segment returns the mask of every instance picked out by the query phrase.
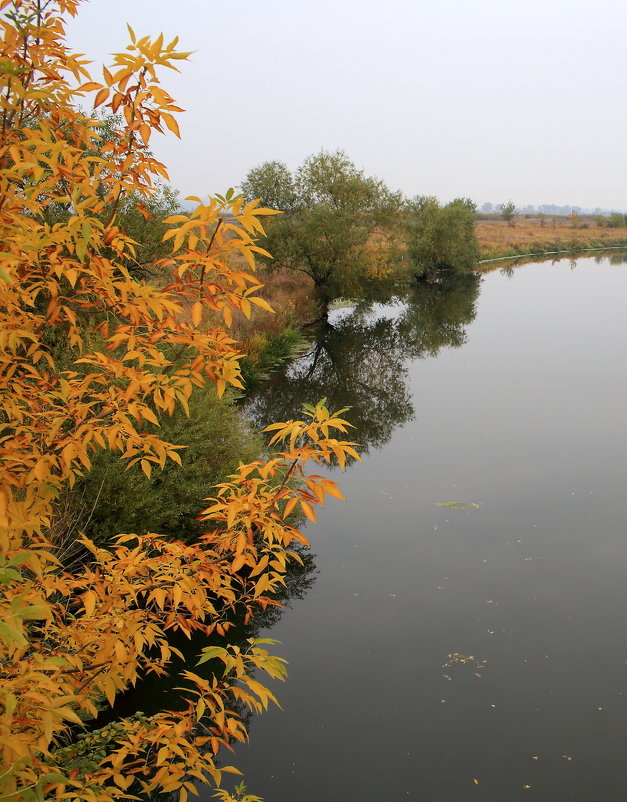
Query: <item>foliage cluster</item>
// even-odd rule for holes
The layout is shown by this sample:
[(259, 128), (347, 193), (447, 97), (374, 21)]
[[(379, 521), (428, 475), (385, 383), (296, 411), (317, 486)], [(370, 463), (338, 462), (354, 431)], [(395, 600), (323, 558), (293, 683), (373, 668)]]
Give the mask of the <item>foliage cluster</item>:
[(281, 210), (285, 213), (267, 225), (267, 247), (272, 252), (276, 265), (305, 273), (311, 280), (324, 304), (337, 297), (361, 297), (367, 294), (369, 285), (381, 286), (382, 280), (394, 280), (407, 275), (406, 265), (408, 260), (412, 276), (420, 276), (444, 269), (458, 271), (472, 270), (478, 258), (478, 248), (475, 232), (475, 205), (467, 199), (458, 199), (442, 207), (434, 197), (420, 197), (408, 202), (398, 193), (392, 193), (383, 183), (359, 171), (343, 152), (328, 153), (324, 151), (308, 158), (293, 175), (282, 162), (267, 162), (250, 171), (241, 186), (247, 200), (259, 198), (264, 204)]
[(461, 272), (473, 270), (479, 258), (478, 244), (475, 233), (475, 204), (467, 199), (456, 199), (442, 207), (435, 197), (420, 197), (408, 204), (407, 221), (407, 251), (413, 275), (423, 276), (445, 269)]
[(515, 226), (514, 219), (518, 211), (514, 203), (510, 200), (505, 203), (499, 205), (498, 208), (502, 218), (510, 226)]
[(311, 279), (322, 301), (327, 303), (331, 298), (356, 294), (369, 278), (390, 272), (393, 256), (391, 248), (373, 248), (372, 239), (374, 233), (381, 235), (397, 222), (403, 199), (399, 193), (392, 193), (382, 181), (366, 175), (353, 164), (345, 152), (322, 152), (309, 156), (293, 175), (285, 164), (277, 161), (267, 162), (251, 170), (240, 186), (247, 201), (260, 199), (263, 204), (280, 210), (284, 213), (268, 223), (266, 245), (272, 253), (274, 267), (300, 271)]
[[(234, 314), (267, 308), (253, 270), (264, 209), (228, 193), (165, 220), (171, 252), (150, 265), (155, 281), (143, 281), (138, 245), (122, 222), (159, 199), (158, 181), (168, 179), (165, 167), (147, 150), (153, 131), (178, 133), (176, 104), (159, 82), (159, 69), (172, 69), (188, 55), (177, 50), (177, 42), (135, 37), (98, 82), (90, 78), (85, 60), (71, 53), (64, 42), (66, 18), (77, 13), (79, 0), (0, 0), (2, 35), (0, 65), (0, 229), (4, 246), (0, 259), (0, 719), (0, 795), (21, 802), (51, 798), (104, 801), (178, 790), (184, 802), (195, 778), (221, 780), (215, 757), (220, 747), (247, 736), (236, 704), (260, 711), (274, 698), (252, 674), (261, 668), (276, 678), (284, 676), (283, 662), (269, 654), (263, 642), (207, 647), (199, 661), (215, 661), (222, 667), (208, 679), (185, 670), (182, 710), (134, 716), (81, 736), (83, 724), (145, 674), (164, 674), (179, 651), (169, 641), (170, 634), (225, 634), (235, 613), (241, 620), (277, 603), (274, 596), (303, 536), (288, 522), (296, 507), (313, 520), (313, 505), (341, 493), (330, 479), (304, 475), (303, 464), (356, 456), (351, 443), (335, 436), (348, 426), (322, 404), (307, 408), (305, 419), (270, 426), (278, 453), (266, 461), (239, 464), (202, 513), (205, 534), (189, 544), (150, 532), (121, 534), (106, 548), (80, 536), (81, 553), (65, 563), (55, 516), (65, 493), (83, 483), (102, 455), (150, 476), (181, 460), (180, 446), (163, 435), (176, 435), (176, 416), (169, 430), (159, 424), (180, 409), (186, 412), (195, 393), (207, 385), (222, 395), (228, 386), (241, 387), (238, 349), (227, 330)], [(79, 110), (90, 95), (120, 121), (103, 144), (98, 119)]]
[(99, 451), (92, 456), (90, 470), (70, 489), (61, 494), (55, 508), (54, 527), (57, 546), (66, 550), (75, 548), (73, 532), (84, 531), (97, 545), (103, 545), (120, 532), (148, 533), (157, 532), (166, 537), (192, 541), (203, 535), (205, 527), (198, 517), (203, 507), (202, 500), (209, 496), (214, 486), (227, 479), (241, 461), (249, 462), (262, 452), (262, 441), (241, 418), (230, 394), (218, 397), (213, 386), (194, 389), (188, 402), (189, 414), (178, 406), (170, 416), (162, 417), (159, 428), (150, 423), (145, 423), (145, 429), (183, 448), (179, 452), (181, 464), (170, 461), (149, 477), (136, 467), (127, 470), (124, 462), (108, 450)]
[(614, 212), (609, 215), (608, 221), (608, 225), (613, 228), (621, 228), (627, 226), (627, 217), (624, 213)]

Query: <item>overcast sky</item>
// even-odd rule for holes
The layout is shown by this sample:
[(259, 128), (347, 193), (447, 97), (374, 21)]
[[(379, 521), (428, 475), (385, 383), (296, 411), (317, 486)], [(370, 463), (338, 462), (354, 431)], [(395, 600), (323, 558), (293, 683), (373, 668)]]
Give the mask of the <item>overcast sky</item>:
[(278, 158), (294, 170), (305, 157), (322, 149), (343, 149), (359, 167), (409, 196), (429, 194), (446, 201), (458, 196), (497, 203), (511, 199), (518, 205), (548, 203), (627, 209), (627, 2), (621, 0), (399, 0), (241, 0), (89, 0), (69, 27), (71, 45), (100, 64), (128, 43), (126, 21), (140, 34), (180, 36), (182, 49), (195, 51), (189, 62), (181, 62), (182, 74), (165, 73), (162, 83), (186, 110), (180, 119), (182, 139), (157, 136), (152, 149), (170, 170), (171, 183), (185, 195), (221, 192), (240, 183), (249, 169), (264, 161)]

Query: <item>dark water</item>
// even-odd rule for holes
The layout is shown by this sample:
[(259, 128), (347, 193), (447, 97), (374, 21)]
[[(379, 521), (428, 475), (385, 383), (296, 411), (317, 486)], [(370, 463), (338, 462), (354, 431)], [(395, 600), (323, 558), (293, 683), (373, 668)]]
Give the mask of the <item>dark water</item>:
[[(276, 651), (289, 661), (289, 681), (275, 689), (283, 706), (251, 721), (251, 742), (231, 760), (243, 771), (249, 789), (270, 802), (394, 802), (409, 799), (425, 802), (504, 802), (532, 798), (551, 802), (627, 799), (627, 369), (627, 266), (589, 258), (568, 262), (533, 264), (447, 286), (427, 285), (417, 289), (403, 304), (337, 311), (320, 347), (256, 402), (253, 413), (260, 421), (293, 417), (300, 402), (327, 395), (332, 403), (351, 404), (356, 439), (368, 446), (362, 462), (337, 475), (349, 503), (331, 501), (319, 516), (320, 525), (307, 528), (319, 573), (313, 586), (269, 632), (283, 643)], [(472, 503), (480, 508), (436, 506), (448, 502)]]

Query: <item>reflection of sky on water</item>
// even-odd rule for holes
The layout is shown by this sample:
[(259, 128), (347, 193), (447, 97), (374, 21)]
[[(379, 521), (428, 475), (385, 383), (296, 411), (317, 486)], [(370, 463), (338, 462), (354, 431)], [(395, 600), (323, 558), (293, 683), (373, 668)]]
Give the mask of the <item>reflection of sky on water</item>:
[[(393, 319), (397, 317), (407, 305), (400, 299), (395, 302), (389, 303), (376, 303), (368, 304), (365, 316), (368, 320), (381, 319)], [(330, 309), (328, 317), (328, 322), (332, 325), (337, 325), (342, 321), (354, 314), (359, 307), (358, 303), (347, 301), (340, 301), (341, 306), (335, 306)]]
[[(404, 384), (415, 416), (390, 425), (386, 441), (340, 479), (348, 504), (330, 503), (307, 533), (313, 541), (320, 573), (309, 595), (272, 630), (290, 664), (289, 683), (276, 689), (284, 709), (253, 720), (250, 744), (233, 761), (245, 771), (249, 789), (274, 802), (389, 802), (410, 798), (423, 802), (512, 802), (533, 797), (544, 802), (621, 800), (627, 790), (627, 605), (625, 511), (627, 374), (625, 370), (627, 271), (589, 257), (572, 270), (567, 262), (517, 268), (512, 281), (496, 272), (483, 277), (476, 318), (465, 323), (465, 344), (406, 361)], [(435, 502), (476, 502), (480, 509), (438, 507)], [(475, 658), (443, 668), (452, 652)], [(413, 334), (403, 339), (405, 352), (415, 345)], [(485, 660), (485, 669), (475, 676), (476, 662)]]

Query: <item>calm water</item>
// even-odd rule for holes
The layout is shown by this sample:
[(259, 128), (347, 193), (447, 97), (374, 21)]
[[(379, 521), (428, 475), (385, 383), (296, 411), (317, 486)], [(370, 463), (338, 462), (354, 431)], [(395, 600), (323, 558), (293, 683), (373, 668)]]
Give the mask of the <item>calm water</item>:
[[(252, 720), (250, 743), (231, 760), (244, 771), (249, 789), (271, 802), (468, 802), (509, 802), (520, 799), (586, 802), (627, 799), (627, 369), (627, 265), (587, 259), (522, 266), (506, 275), (498, 271), (448, 287), (429, 285), (419, 288), (402, 304), (336, 311), (320, 347), (256, 403), (252, 413), (261, 421), (295, 415), (299, 402), (329, 395), (334, 403), (352, 404), (357, 439), (368, 447), (362, 462), (337, 475), (349, 503), (331, 501), (320, 515), (320, 525), (308, 528), (318, 572), (315, 583), (269, 632), (283, 643), (276, 651), (289, 661), (289, 681), (275, 689), (284, 707)], [(436, 506), (448, 502), (472, 503), (480, 508)]]

